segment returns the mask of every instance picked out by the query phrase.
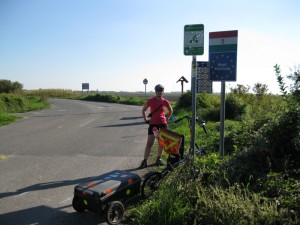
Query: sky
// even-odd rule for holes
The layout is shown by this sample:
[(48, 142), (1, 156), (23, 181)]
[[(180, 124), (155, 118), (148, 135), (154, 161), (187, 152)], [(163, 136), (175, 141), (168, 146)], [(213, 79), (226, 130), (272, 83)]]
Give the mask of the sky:
[[(185, 56), (183, 52), (184, 44), (184, 25), (204, 24), (204, 54), (197, 56), (197, 61), (208, 61), (209, 51), (209, 33), (219, 31), (238, 30), (237, 69), (236, 82), (226, 82), (226, 90), (233, 88), (240, 84), (252, 87), (256, 83), (268, 84), (269, 92), (276, 94), (279, 90), (274, 70), (274, 64), (280, 64), (284, 76), (290, 74), (290, 69), (300, 64), (300, 31), (299, 27), (300, 17), (300, 0), (208, 0), (74, 0), (0, 0), (0, 79), (20, 82), (26, 90), (45, 89), (58, 89), (81, 90), (83, 83), (89, 83), (90, 90), (107, 91), (147, 91), (153, 91), (155, 85), (160, 83), (165, 86), (165, 92), (181, 92), (181, 86), (178, 80), (183, 76), (190, 82), (184, 85), (185, 90), (191, 89), (191, 68), (192, 56)], [(220, 82), (213, 82), (213, 92), (220, 92)], [(149, 81), (146, 86), (142, 83), (145, 78)]]

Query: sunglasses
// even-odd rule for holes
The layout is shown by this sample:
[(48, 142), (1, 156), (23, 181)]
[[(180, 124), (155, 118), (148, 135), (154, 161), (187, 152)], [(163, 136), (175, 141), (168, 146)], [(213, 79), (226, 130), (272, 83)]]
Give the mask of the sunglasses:
[(160, 90), (156, 90), (156, 92), (161, 92), (165, 90), (162, 89), (158, 89)]

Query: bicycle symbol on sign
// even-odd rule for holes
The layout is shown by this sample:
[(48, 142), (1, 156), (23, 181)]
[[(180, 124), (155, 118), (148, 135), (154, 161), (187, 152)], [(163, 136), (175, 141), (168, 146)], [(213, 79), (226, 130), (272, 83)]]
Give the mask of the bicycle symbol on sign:
[(190, 43), (198, 43), (197, 35), (195, 33), (192, 38), (192, 40), (190, 40)]

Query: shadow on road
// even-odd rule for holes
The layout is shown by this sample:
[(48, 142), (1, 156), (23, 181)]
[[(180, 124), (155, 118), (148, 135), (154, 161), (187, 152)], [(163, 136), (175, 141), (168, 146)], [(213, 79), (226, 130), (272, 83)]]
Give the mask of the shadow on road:
[[(140, 169), (139, 167), (135, 168), (129, 169), (124, 170), (130, 172), (137, 171), (144, 170), (144, 169)], [(149, 168), (153, 167), (157, 167), (156, 163), (151, 163), (153, 164), (147, 164), (149, 165), (145, 168), (145, 170), (146, 168), (148, 172)]]
[(84, 224), (97, 225), (105, 222), (104, 218), (100, 215), (95, 213), (88, 212), (80, 213), (74, 212), (70, 213), (62, 211), (61, 209), (71, 206), (65, 206), (61, 208), (53, 208), (46, 206), (42, 205), (40, 206), (34, 207), (22, 210), (12, 212), (0, 215), (0, 224), (11, 225), (17, 225), (15, 224), (22, 225), (34, 224), (43, 225), (61, 225), (65, 224), (80, 225)]
[[(105, 221), (105, 217), (103, 214), (95, 213), (87, 211), (81, 213), (75, 212), (67, 212), (62, 209), (73, 207), (70, 205), (66, 205), (61, 207), (55, 208), (43, 205), (38, 206), (16, 211), (2, 214), (0, 216), (0, 224), (11, 225), (16, 225), (14, 224), (23, 225), (33, 224), (44, 225), (62, 225), (67, 224), (78, 225), (87, 224), (94, 225), (107, 224)], [(0, 199), (11, 196), (20, 195), (23, 193), (29, 192), (49, 189), (56, 188), (64, 186), (72, 185), (76, 185), (80, 183), (85, 183), (96, 178), (98, 176), (94, 176), (90, 177), (71, 180), (57, 181), (51, 182), (41, 183), (29, 186), (18, 190), (13, 192), (0, 193)], [(137, 172), (141, 177), (147, 172), (147, 168), (154, 167), (156, 166), (154, 162), (153, 164), (148, 165), (148, 167), (144, 169), (135, 168), (124, 170), (127, 171), (139, 171)], [(134, 205), (141, 200), (138, 194), (133, 200), (125, 204)], [(128, 224), (130, 219), (125, 216), (122, 224)]]
[(134, 122), (132, 123), (120, 124), (106, 125), (102, 126), (98, 126), (98, 128), (103, 127), (123, 127), (130, 126), (143, 125), (146, 123), (144, 122)]
[(18, 195), (28, 192), (36, 191), (41, 190), (51, 189), (65, 186), (74, 185), (81, 183), (87, 182), (92, 179), (96, 177), (94, 176), (92, 177), (90, 177), (73, 180), (56, 181), (43, 183), (35, 184), (18, 190), (14, 192), (10, 192), (0, 193), (0, 199), (11, 196)]
[[(109, 125), (99, 126), (100, 127), (122, 127), (131, 126), (142, 125), (146, 123), (143, 121), (138, 121), (140, 122), (136, 122), (126, 123)], [(140, 116), (138, 117), (124, 117), (119, 120), (133, 120), (142, 119), (142, 117)]]
[(124, 117), (119, 120), (130, 120), (139, 119), (143, 119), (143, 117), (142, 116), (139, 116), (135, 117)]

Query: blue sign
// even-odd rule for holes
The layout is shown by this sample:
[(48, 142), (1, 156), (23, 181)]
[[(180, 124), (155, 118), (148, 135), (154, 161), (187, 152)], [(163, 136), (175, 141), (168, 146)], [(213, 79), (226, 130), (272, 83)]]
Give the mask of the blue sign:
[(237, 52), (213, 52), (209, 54), (210, 72), (210, 80), (213, 81), (236, 81)]
[(89, 89), (89, 83), (82, 83), (82, 90), (87, 89)]

